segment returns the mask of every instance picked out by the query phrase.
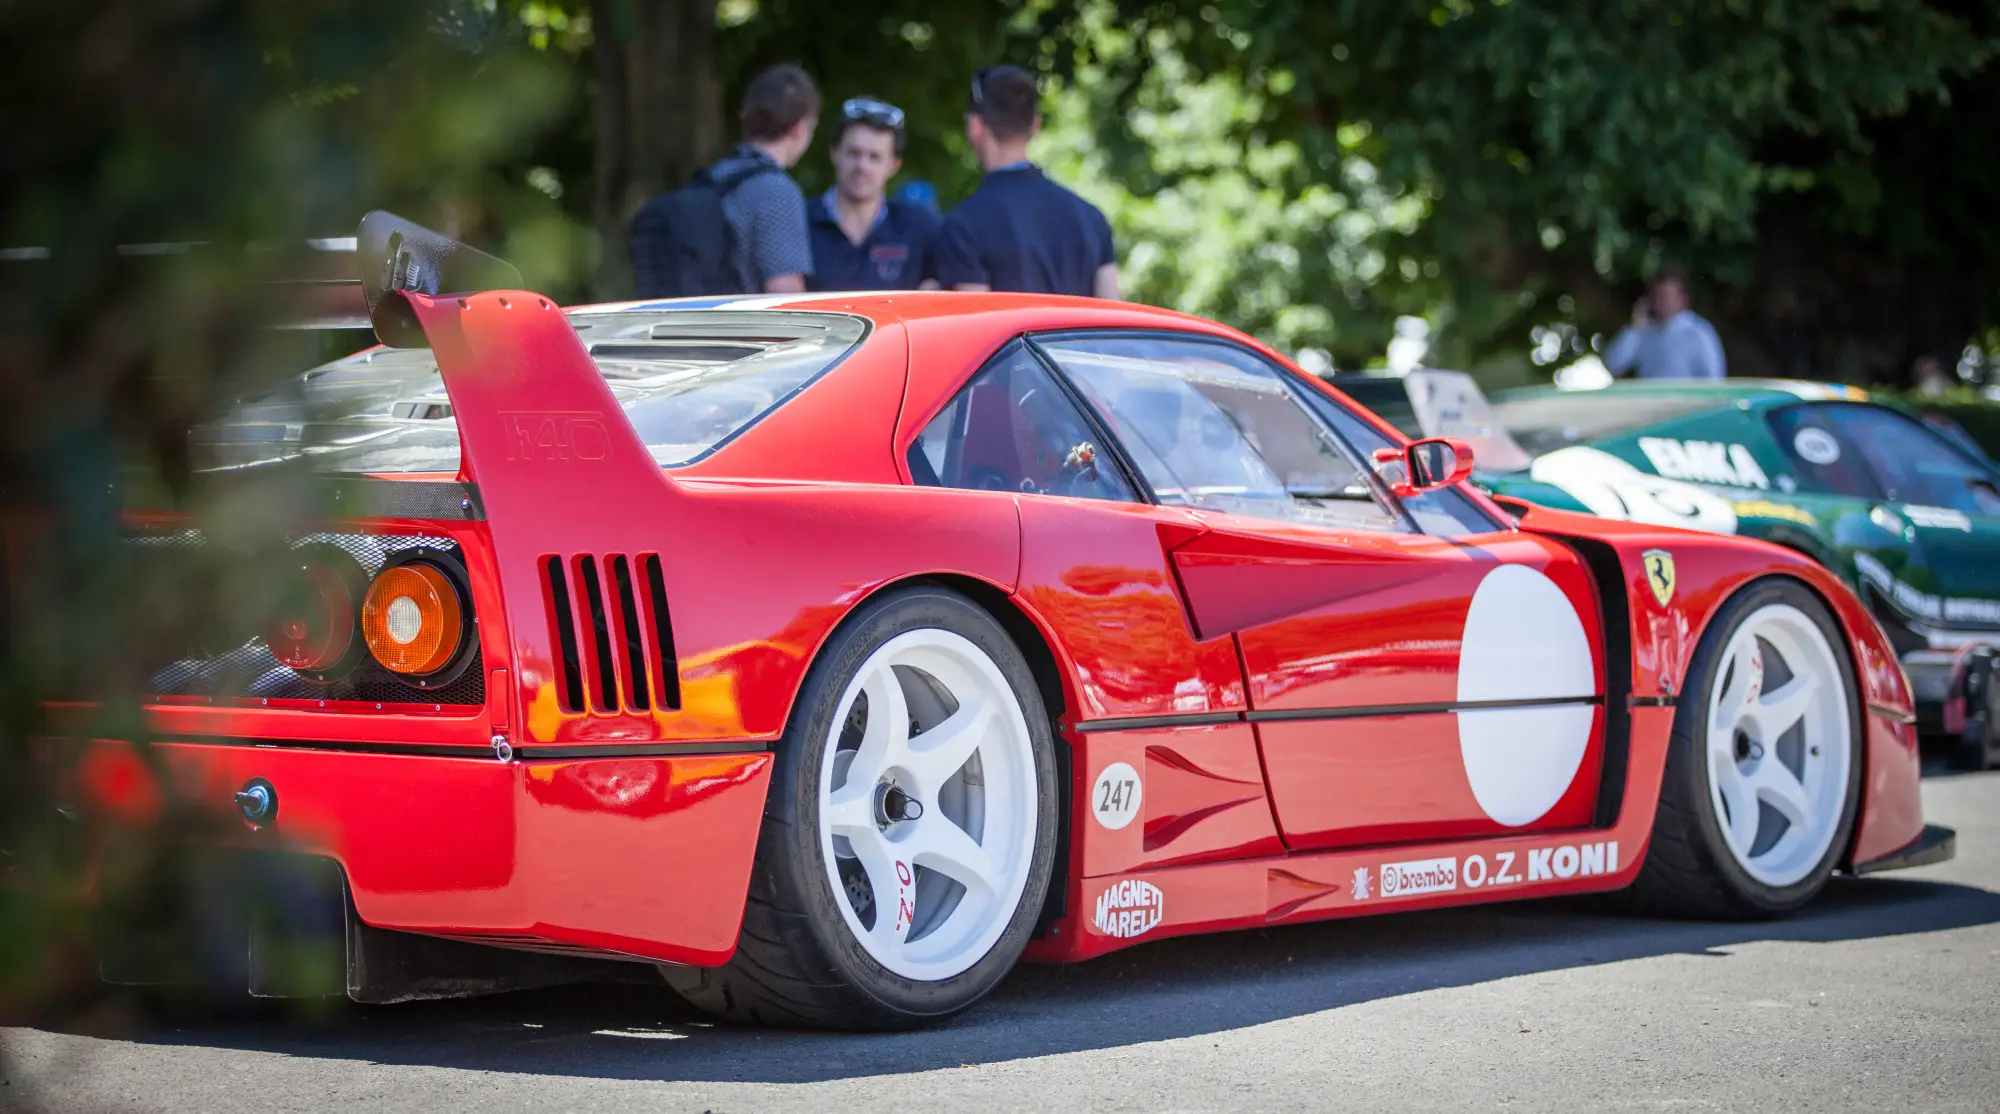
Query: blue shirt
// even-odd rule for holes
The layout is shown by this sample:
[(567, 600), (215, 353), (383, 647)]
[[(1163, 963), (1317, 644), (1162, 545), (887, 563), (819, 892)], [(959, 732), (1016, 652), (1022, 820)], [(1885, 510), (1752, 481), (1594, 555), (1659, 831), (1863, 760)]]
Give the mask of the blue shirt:
[(756, 166), (760, 171), (745, 179), (721, 200), (724, 216), (730, 226), (734, 257), (731, 261), (743, 292), (762, 293), (766, 280), (775, 276), (812, 273), (813, 263), (807, 236), (806, 206), (803, 192), (766, 151), (741, 143), (734, 151), (716, 163), (710, 172), (720, 179)]
[(1619, 333), (1605, 351), (1603, 362), (1614, 375), (1622, 375), (1636, 367), (1638, 379), (1720, 379), (1726, 376), (1726, 363), (1719, 337), (1710, 323), (1691, 311), (1684, 310), (1651, 328), (1628, 327)]
[(859, 245), (850, 240), (838, 224), (834, 190), (830, 189), (807, 204), (807, 219), (812, 261), (809, 289), (820, 291), (915, 289), (927, 278), (933, 277), (939, 218), (922, 207), (886, 199), (870, 229)]
[(999, 291), (1094, 295), (1097, 270), (1116, 259), (1110, 227), (1102, 213), (1079, 196), (1048, 179), (1033, 165), (1017, 164), (988, 172), (977, 189), (944, 218), (937, 251), (936, 277), (942, 285), (982, 284)]

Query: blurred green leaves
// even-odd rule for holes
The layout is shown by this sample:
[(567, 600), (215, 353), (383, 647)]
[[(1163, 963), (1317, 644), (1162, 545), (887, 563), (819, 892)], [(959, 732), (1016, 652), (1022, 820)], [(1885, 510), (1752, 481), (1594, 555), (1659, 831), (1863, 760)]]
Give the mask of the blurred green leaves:
[[(351, 278), (351, 255), (329, 274), (306, 240), (351, 235), (366, 208), (389, 207), (515, 258), (538, 286), (561, 289), (588, 265), (587, 243), (550, 196), (529, 186), (525, 169), (583, 92), (569, 60), (539, 49), (514, 7), (463, 0), (382, 5), (313, 0), (100, 0), (96, 3), (0, 5), (0, 40), (12, 47), (0, 77), (7, 146), (0, 206), (0, 420), (0, 532), (4, 532), (4, 625), (0, 625), (0, 897), (0, 1014), (26, 1007), (90, 973), (78, 965), (85, 934), (75, 905), (94, 834), (86, 817), (66, 819), (70, 751), (56, 737), (146, 738), (137, 703), (149, 669), (190, 633), (269, 594), (267, 552), (327, 510), (300, 477), (286, 473), (220, 490), (190, 475), (185, 439), (190, 425), (319, 361), (318, 337), (270, 327), (302, 314), (300, 280)], [(120, 541), (125, 503), (173, 507), (211, 537), (201, 559), (172, 567), (135, 564)], [(96, 706), (57, 724), (43, 703), (53, 697), (90, 699)], [(170, 800), (158, 819), (162, 844), (184, 819)]]

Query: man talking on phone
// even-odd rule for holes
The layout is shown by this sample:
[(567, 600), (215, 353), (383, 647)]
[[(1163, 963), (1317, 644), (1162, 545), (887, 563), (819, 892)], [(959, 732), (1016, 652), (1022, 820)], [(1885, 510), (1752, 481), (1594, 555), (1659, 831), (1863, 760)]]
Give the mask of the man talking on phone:
[(1718, 335), (1711, 324), (1690, 309), (1685, 272), (1671, 266), (1658, 272), (1651, 281), (1648, 293), (1635, 304), (1632, 324), (1619, 332), (1604, 353), (1603, 363), (1616, 376), (1636, 370), (1638, 379), (1720, 379), (1727, 376), (1725, 357)]

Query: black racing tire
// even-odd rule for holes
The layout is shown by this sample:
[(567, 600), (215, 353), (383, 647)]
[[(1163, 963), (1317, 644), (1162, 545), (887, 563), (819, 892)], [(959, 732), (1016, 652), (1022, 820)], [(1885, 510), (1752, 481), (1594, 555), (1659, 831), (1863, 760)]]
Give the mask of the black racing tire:
[[(1857, 815), (1864, 759), (1861, 699), (1846, 636), (1822, 601), (1797, 581), (1775, 577), (1756, 581), (1729, 599), (1712, 619), (1694, 655), (1677, 706), (1658, 807), (1644, 864), (1636, 881), (1614, 899), (1623, 909), (1648, 915), (1711, 920), (1752, 920), (1780, 916), (1802, 907), (1819, 893), (1848, 849)], [(1709, 749), (1705, 744), (1714, 687), (1721, 683), (1722, 655), (1740, 625), (1763, 606), (1776, 603), (1788, 604), (1810, 618), (1826, 638), (1845, 681), (1849, 753), (1842, 811), (1826, 853), (1801, 880), (1786, 887), (1773, 887), (1751, 876), (1730, 852), (1709, 789)]]
[[(838, 1030), (900, 1030), (936, 1023), (968, 1008), (991, 991), (1018, 961), (1043, 907), (1053, 869), (1059, 819), (1053, 726), (1023, 653), (990, 614), (964, 597), (937, 586), (897, 589), (866, 604), (836, 632), (810, 669), (775, 759), (737, 951), (725, 965), (713, 968), (662, 966), (665, 980), (694, 1006), (730, 1020), (769, 1026)], [(1000, 669), (1027, 723), (1037, 789), (1035, 834), (1025, 887), (1006, 927), (983, 957), (956, 977), (918, 982), (891, 971), (870, 955), (850, 929), (836, 901), (843, 900), (829, 880), (820, 840), (819, 774), (842, 693), (873, 652), (903, 632), (937, 628), (969, 639)]]
[(2000, 765), (2000, 659), (1988, 648), (1976, 652), (1965, 682), (1965, 725), (1952, 750), (1952, 765), (1960, 770), (1981, 771)]

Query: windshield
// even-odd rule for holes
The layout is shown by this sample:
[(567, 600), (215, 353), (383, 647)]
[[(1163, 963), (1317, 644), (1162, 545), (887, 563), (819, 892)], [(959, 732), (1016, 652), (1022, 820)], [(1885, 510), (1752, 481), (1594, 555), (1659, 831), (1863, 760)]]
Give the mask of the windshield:
[(1493, 403), (1494, 414), (1502, 427), (1530, 457), (1538, 457), (1569, 446), (1614, 437), (1649, 426), (1724, 407), (1731, 401), (1712, 395), (1655, 394), (1609, 390), (1537, 393), (1501, 398)]
[[(867, 333), (866, 321), (846, 315), (790, 311), (620, 310), (571, 314), (572, 323), (640, 436), (663, 467), (690, 463), (774, 410), (857, 345)], [(242, 468), (307, 457), (323, 470), (354, 473), (457, 472), (460, 463), (458, 431), (434, 356), (428, 349), (376, 348), (312, 369), (270, 396), (242, 405), (222, 420), (195, 428), (191, 445), (197, 468), (210, 470)]]

